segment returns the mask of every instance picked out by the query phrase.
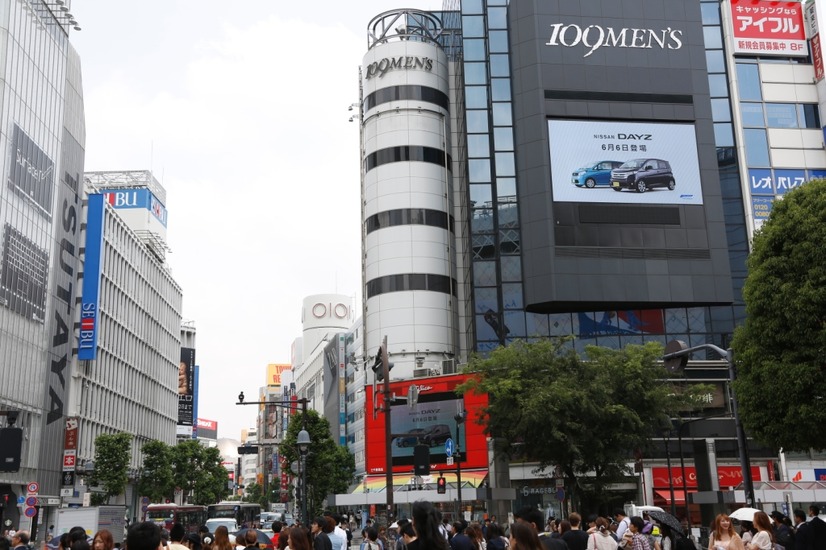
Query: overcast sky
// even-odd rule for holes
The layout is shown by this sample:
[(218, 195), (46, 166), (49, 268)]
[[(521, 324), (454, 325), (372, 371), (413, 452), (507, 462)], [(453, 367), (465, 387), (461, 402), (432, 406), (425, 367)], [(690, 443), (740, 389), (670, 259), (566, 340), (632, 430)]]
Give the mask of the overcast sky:
[(311, 294), (337, 292), (360, 300), (360, 197), (358, 127), (347, 107), (358, 100), (358, 67), (367, 48), (367, 24), (377, 14), (400, 7), (440, 10), (442, 0), (378, 0), (297, 2), (285, 0), (129, 0), (71, 0), (71, 11), (82, 29), (71, 33), (71, 41), (81, 56), (86, 118), (86, 171), (151, 169), (167, 191), (169, 261), (173, 276), (183, 289), (183, 316), (197, 327), (197, 362), (201, 367), (199, 417), (218, 421), (219, 437), (239, 438), (241, 429), (254, 424), (255, 407), (234, 405), (240, 390), (252, 397), (265, 382), (267, 363), (289, 363), (291, 342), (300, 335), (302, 298)]

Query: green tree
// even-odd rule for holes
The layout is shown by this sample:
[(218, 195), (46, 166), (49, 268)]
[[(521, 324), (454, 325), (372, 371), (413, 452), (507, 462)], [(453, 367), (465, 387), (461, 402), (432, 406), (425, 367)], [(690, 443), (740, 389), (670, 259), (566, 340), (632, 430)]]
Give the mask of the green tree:
[(483, 423), (487, 434), (502, 442), (497, 450), (511, 457), (519, 457), (538, 462), (540, 469), (559, 467), (565, 479), (565, 488), (577, 509), (592, 502), (608, 502), (607, 485), (622, 479), (628, 474), (627, 466), (634, 450), (646, 448), (651, 442), (651, 437), (661, 429), (663, 419), (677, 412), (691, 397), (680, 388), (663, 381), (668, 376), (665, 368), (657, 361), (662, 354), (662, 345), (651, 342), (643, 346), (629, 345), (619, 351), (587, 345), (584, 360), (568, 345), (570, 338), (532, 342), (519, 342), (494, 350), (488, 358), (473, 357), (464, 371), (476, 375), (458, 389), (462, 392), (470, 391), (489, 394), (489, 404), (481, 418), (468, 420)]
[(143, 465), (138, 484), (138, 490), (142, 496), (146, 496), (153, 502), (162, 502), (167, 498), (173, 498), (174, 484), (172, 477), (171, 451), (169, 446), (159, 441), (151, 441), (142, 446), (143, 460)]
[(306, 428), (303, 427), (303, 414), (292, 416), (287, 432), (280, 446), (280, 451), (289, 465), (300, 459), (296, 443), (298, 432), (302, 429), (306, 429), (309, 434), (311, 442), (307, 457), (308, 513), (311, 518), (320, 515), (323, 510), (324, 501), (329, 494), (343, 493), (348, 488), (352, 480), (355, 469), (354, 457), (349, 452), (346, 447), (338, 445), (332, 438), (328, 421), (313, 410), (308, 410), (306, 417)]
[(767, 445), (789, 451), (821, 450), (826, 448), (826, 360), (826, 246), (826, 180), (814, 180), (786, 194), (782, 201), (775, 201), (769, 218), (755, 235), (743, 292), (747, 315), (745, 323), (736, 330), (732, 344), (737, 372), (734, 386), (743, 423), (750, 435)]
[(268, 504), (265, 498), (263, 487), (257, 483), (253, 482), (246, 485), (244, 492), (245, 492), (244, 497), (241, 499), (245, 502), (257, 503), (261, 505), (262, 509), (266, 510)]
[(103, 493), (92, 493), (92, 504), (99, 505), (108, 503), (110, 498), (124, 493), (128, 482), (127, 472), (130, 456), (132, 436), (126, 433), (118, 433), (114, 434), (101, 434), (95, 438), (95, 446), (94, 471), (89, 482), (93, 486), (99, 486), (103, 489)]
[(197, 441), (192, 439), (180, 442), (171, 449), (172, 478), (175, 487), (183, 491), (185, 501), (192, 504), (208, 505), (219, 501), (228, 494), (228, 473), (221, 463), (220, 451), (216, 448), (206, 448)]

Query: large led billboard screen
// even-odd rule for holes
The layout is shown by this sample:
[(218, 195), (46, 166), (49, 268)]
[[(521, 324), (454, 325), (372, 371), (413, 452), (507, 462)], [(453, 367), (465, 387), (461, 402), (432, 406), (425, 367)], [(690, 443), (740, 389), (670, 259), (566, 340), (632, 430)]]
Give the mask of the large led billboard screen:
[[(457, 439), (457, 424), (454, 416), (464, 408), (468, 416), (460, 426), (458, 443), (462, 468), (485, 468), (487, 464), (487, 445), (483, 427), (479, 422), (480, 415), (487, 402), (486, 395), (467, 394), (462, 397), (456, 394), (455, 388), (467, 379), (463, 374), (392, 382), (391, 390), (396, 396), (407, 395), (411, 384), (417, 384), (419, 391), (418, 403), (414, 408), (400, 402), (391, 406), (391, 458), (394, 472), (412, 472), (414, 463), (414, 448), (418, 443), (429, 446), (431, 470), (455, 470), (455, 466), (447, 464), (445, 445), (448, 438), (455, 443)], [(373, 387), (368, 385), (366, 405), (366, 466), (368, 474), (385, 473), (386, 466), (384, 413), (379, 411), (374, 414)], [(376, 401), (381, 408), (381, 386)]]
[(615, 203), (626, 204), (690, 204), (701, 205), (703, 201), (694, 124), (613, 122), (598, 120), (560, 120), (550, 119), (548, 124), (553, 200), (559, 202)]

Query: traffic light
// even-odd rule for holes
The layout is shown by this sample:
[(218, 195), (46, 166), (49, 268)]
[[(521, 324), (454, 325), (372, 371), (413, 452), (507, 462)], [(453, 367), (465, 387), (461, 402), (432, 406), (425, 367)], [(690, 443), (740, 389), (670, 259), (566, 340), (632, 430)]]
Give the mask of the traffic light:
[(384, 381), (385, 367), (386, 364), (386, 371), (389, 377), (389, 371), (393, 368), (394, 364), (389, 362), (389, 356), (386, 347), (386, 341), (378, 349), (373, 366), (371, 368), (375, 375), (376, 382), (380, 382)]
[(430, 475), (430, 445), (418, 444), (414, 448), (414, 472), (416, 476)]
[(441, 476), (437, 478), (437, 493), (440, 494), (445, 494), (446, 492), (446, 478)]
[(382, 365), (382, 358), (381, 347), (376, 355), (374, 364), (372, 367), (375, 377), (375, 381), (379, 382), (383, 381), (383, 374), (384, 376)]

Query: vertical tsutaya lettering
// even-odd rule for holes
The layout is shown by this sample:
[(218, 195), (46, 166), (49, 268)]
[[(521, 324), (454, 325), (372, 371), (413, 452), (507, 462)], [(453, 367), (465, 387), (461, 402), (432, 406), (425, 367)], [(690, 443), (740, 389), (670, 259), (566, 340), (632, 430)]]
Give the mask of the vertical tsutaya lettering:
[(656, 46), (662, 49), (674, 50), (681, 49), (683, 44), (682, 38), (683, 30), (668, 28), (660, 29), (623, 28), (619, 30), (609, 27), (603, 27), (599, 25), (589, 25), (585, 29), (575, 24), (557, 23), (550, 25), (551, 31), (547, 46), (556, 46), (573, 47), (581, 44), (589, 49), (582, 57), (588, 57), (601, 47), (652, 49)]
[(384, 76), (388, 71), (407, 69), (419, 69), (427, 71), (432, 71), (433, 65), (433, 59), (428, 57), (408, 56), (401, 56), (393, 58), (384, 58), (368, 65), (365, 74), (365, 79), (370, 79), (376, 76), (380, 78)]
[[(68, 360), (67, 346), (70, 333), (67, 321), (72, 316), (73, 292), (73, 281), (76, 263), (75, 244), (69, 239), (75, 235), (77, 230), (77, 211), (75, 205), (64, 199), (62, 203), (61, 227), (64, 236), (59, 240), (59, 269), (58, 273), (64, 276), (57, 278), (55, 289), (57, 299), (54, 303), (54, 323), (51, 349), (55, 352), (50, 364), (50, 379), (48, 403), (47, 425), (57, 421), (62, 420), (64, 408), (63, 398), (66, 382), (64, 373)], [(77, 195), (73, 196), (77, 203)], [(65, 315), (63, 310), (65, 305)]]

